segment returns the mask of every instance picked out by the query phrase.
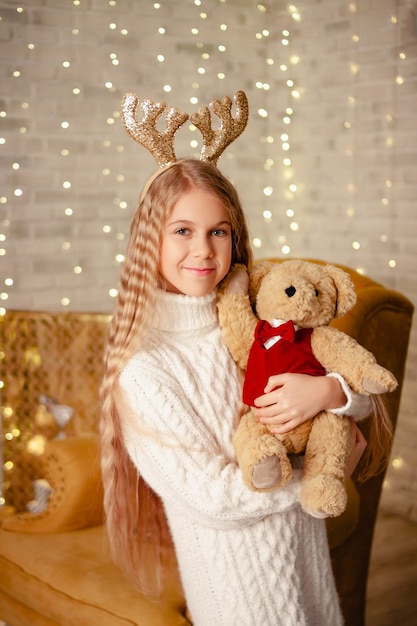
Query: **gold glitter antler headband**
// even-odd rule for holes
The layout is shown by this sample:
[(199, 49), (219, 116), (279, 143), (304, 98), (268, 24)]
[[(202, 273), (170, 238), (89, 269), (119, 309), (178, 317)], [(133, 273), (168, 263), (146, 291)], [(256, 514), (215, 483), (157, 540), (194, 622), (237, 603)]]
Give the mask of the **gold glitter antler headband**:
[(201, 152), (201, 160), (206, 161), (212, 161), (216, 163), (218, 159), (227, 146), (231, 144), (243, 131), (247, 125), (249, 108), (246, 94), (242, 91), (238, 91), (234, 97), (236, 108), (236, 116), (234, 119), (231, 113), (232, 99), (226, 96), (221, 100), (215, 100), (211, 101), (210, 106), (215, 114), (220, 118), (220, 126), (217, 130), (213, 131), (211, 127), (211, 117), (209, 107), (204, 107), (190, 117), (190, 121), (199, 129), (203, 137), (203, 146)]
[(174, 150), (174, 136), (176, 132), (190, 116), (186, 113), (182, 113), (177, 109), (173, 107), (169, 108), (166, 117), (166, 127), (163, 132), (157, 131), (156, 124), (163, 112), (167, 109), (167, 104), (162, 101), (155, 102), (149, 99), (144, 100), (141, 105), (144, 113), (143, 122), (138, 122), (136, 114), (139, 103), (139, 97), (135, 94), (129, 93), (124, 96), (122, 103), (122, 117), (124, 125), (129, 135), (136, 141), (149, 150), (160, 167), (164, 167), (169, 164), (175, 162), (176, 158)]
[(149, 99), (144, 100), (141, 104), (143, 112), (143, 119), (140, 123), (137, 118), (137, 111), (140, 101), (138, 95), (131, 93), (126, 94), (122, 101), (122, 119), (129, 136), (150, 151), (161, 168), (175, 162), (176, 158), (174, 150), (174, 137), (176, 132), (188, 118), (199, 129), (203, 137), (203, 146), (201, 152), (201, 160), (216, 162), (226, 147), (232, 143), (245, 129), (248, 119), (248, 101), (246, 95), (243, 91), (238, 91), (234, 97), (236, 108), (236, 115), (234, 119), (231, 112), (232, 100), (227, 96), (221, 100), (213, 100), (209, 105), (220, 120), (220, 127), (214, 132), (211, 127), (211, 115), (208, 107), (203, 107), (189, 118), (188, 114), (179, 112), (175, 107), (169, 108), (166, 115), (166, 129), (161, 132), (157, 130), (156, 123), (167, 108), (167, 104), (162, 101), (155, 102)]

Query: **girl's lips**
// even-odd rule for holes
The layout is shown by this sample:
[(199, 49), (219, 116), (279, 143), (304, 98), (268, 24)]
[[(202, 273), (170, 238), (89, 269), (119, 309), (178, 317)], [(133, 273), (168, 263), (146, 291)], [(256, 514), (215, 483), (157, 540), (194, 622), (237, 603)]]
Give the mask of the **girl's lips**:
[(204, 276), (208, 275), (212, 272), (214, 268), (199, 268), (188, 267), (186, 270), (196, 275), (200, 276)]

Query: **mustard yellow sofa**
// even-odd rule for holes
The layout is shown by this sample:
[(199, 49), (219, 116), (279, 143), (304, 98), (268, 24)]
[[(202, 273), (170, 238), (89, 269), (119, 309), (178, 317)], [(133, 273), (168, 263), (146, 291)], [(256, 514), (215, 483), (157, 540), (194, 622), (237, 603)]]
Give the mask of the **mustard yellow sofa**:
[[(174, 554), (170, 554), (172, 571), (163, 600), (157, 604), (144, 597), (127, 582), (111, 560), (103, 524), (102, 489), (100, 477), (97, 392), (102, 373), (101, 357), (109, 316), (102, 314), (9, 311), (1, 320), (1, 377), (4, 383), (2, 400), (6, 505), (0, 508), (0, 619), (12, 626), (116, 626), (121, 625), (162, 626), (191, 624), (181, 590)], [(345, 515), (327, 522), (333, 568), (347, 626), (362, 626), (364, 621), (367, 576), (374, 527), (383, 479), (382, 473), (364, 483), (348, 482), (349, 504)], [(396, 392), (387, 397), (389, 413), (395, 426), (398, 412), (413, 310), (413, 306), (407, 298), (341, 265), (350, 274), (356, 285), (358, 301), (354, 309), (334, 324), (352, 336), (375, 354), (379, 362), (394, 372), (400, 384)], [(60, 431), (38, 400), (42, 393), (74, 408), (74, 415), (66, 427), (66, 438), (56, 438)], [(39, 513), (27, 512), (26, 505), (33, 497), (33, 480), (45, 478), (53, 489), (47, 508)]]

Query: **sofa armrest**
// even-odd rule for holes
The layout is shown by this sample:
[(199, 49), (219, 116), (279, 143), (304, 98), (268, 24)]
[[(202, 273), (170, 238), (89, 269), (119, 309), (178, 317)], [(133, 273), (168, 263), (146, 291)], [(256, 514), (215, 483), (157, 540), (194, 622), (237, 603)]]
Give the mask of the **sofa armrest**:
[(72, 531), (102, 524), (104, 519), (103, 504), (103, 491), (101, 477), (99, 437), (94, 434), (86, 434), (48, 442), (45, 452), (45, 458), (46, 478), (54, 490), (50, 498), (46, 510), (38, 514), (28, 513), (20, 513), (2, 520), (2, 528), (11, 531), (31, 533), (52, 533)]

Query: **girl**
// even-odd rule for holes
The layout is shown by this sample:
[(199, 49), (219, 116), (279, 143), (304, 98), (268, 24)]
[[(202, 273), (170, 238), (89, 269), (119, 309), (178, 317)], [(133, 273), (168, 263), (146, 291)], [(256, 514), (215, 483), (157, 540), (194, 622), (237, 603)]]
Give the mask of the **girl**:
[[(163, 546), (172, 534), (186, 599), (194, 626), (278, 626), (327, 625), (336, 626), (342, 622), (330, 565), (324, 522), (304, 514), (298, 504), (299, 470), (294, 470), (294, 479), (282, 489), (264, 494), (245, 489), (234, 456), (232, 437), (243, 408), (241, 400), (241, 376), (222, 340), (216, 312), (216, 288), (234, 263), (251, 264), (248, 232), (241, 205), (235, 189), (212, 163), (182, 159), (157, 172), (147, 184), (133, 221), (115, 314), (110, 327), (102, 392), (102, 462), (108, 530), (115, 560), (148, 594), (162, 589), (165, 564)], [(274, 388), (261, 398), (259, 416), (285, 429), (312, 417), (321, 410), (347, 402), (337, 379), (292, 374), (274, 381)], [(145, 580), (141, 568), (143, 553), (154, 547), (156, 580)], [(351, 431), (356, 443), (350, 464), (354, 467), (365, 445), (355, 426)], [(368, 402), (364, 399), (361, 407), (368, 411)]]

